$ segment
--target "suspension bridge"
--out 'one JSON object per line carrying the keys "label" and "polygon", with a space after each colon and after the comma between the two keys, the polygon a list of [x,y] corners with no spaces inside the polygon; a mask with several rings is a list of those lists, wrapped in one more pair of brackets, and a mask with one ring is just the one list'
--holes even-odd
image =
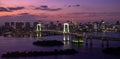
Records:
{"label": "suspension bridge", "polygon": [[64,23],[63,30],[63,31],[58,30],[54,30],[44,29],[42,31],[42,24],[40,23],[38,23],[36,28],[35,32],[39,33],[44,32],[54,32],[64,34],[74,35],[74,36],[87,38],[88,39],[98,39],[96,40],[100,39],[98,40],[109,41],[107,40],[116,41],[120,41],[120,38],[109,37],[103,36],[105,37],[102,36],[98,36],[100,37],[93,35],[95,36],[90,35],[86,35],[77,33],[70,32],[70,30],[69,26],[70,28],[69,23]]}
{"label": "suspension bridge", "polygon": [[[36,36],[41,36],[41,32],[51,32],[60,33],[65,35],[66,34],[75,36],[79,37],[83,37],[89,39],[94,39],[101,40],[106,41],[104,40],[115,41],[120,41],[120,38],[109,37],[103,36],[105,37],[101,36],[98,36],[100,37],[93,35],[95,36],[89,35],[85,35],[83,34],[70,32],[70,24],[68,23],[64,23],[63,26],[63,30],[62,31],[60,30],[52,30],[46,29],[42,29],[42,24],[40,23],[39,22],[36,26],[36,28],[34,32],[38,33],[40,34]],[[3,33],[6,34],[11,34],[13,32],[5,32],[7,33]]]}

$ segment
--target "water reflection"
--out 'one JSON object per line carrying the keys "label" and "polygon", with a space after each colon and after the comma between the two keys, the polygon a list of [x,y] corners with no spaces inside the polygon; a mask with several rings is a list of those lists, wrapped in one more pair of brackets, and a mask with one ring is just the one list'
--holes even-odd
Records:
{"label": "water reflection", "polygon": [[85,45],[82,43],[76,43],[78,44],[73,44],[74,46],[79,47],[83,47]]}
{"label": "water reflection", "polygon": [[[102,59],[106,58],[104,59],[117,59],[115,58],[110,58],[112,57],[105,54],[102,54],[101,52],[96,49],[102,50],[101,49],[101,45],[102,41],[100,40],[98,40],[92,39],[93,46],[92,49],[94,50],[92,50],[89,48],[87,48],[83,46],[85,43],[89,45],[90,45],[90,39],[83,38],[85,39],[83,40],[87,40],[85,42],[81,44],[77,44],[71,43],[71,38],[73,38],[69,35],[65,35],[61,36],[62,35],[58,36],[50,36],[46,38],[50,39],[54,39],[63,41],[64,45],[60,47],[48,47],[50,48],[46,47],[48,48],[44,47],[37,47],[33,45],[32,46],[32,42],[36,41],[35,40],[33,37],[31,41],[29,38],[22,39],[24,38],[20,39],[22,38],[5,38],[1,37],[1,40],[0,47],[2,47],[0,50],[0,54],[1,54],[7,51],[37,51],[42,50],[40,51],[49,50],[55,49],[59,49],[63,48],[61,49],[74,48],[76,49],[81,53],[71,56],[72,55],[68,56],[59,56],[55,57],[57,56],[40,57],[43,59],[49,59],[47,58],[53,59],[57,59],[57,57],[60,59],[62,58],[65,59],[65,58],[68,59],[66,58],[70,59],[79,58],[79,57],[88,59],[88,58],[92,56],[93,59],[97,59],[98,57],[99,56],[104,58]],[[116,47],[120,46],[119,42],[117,41],[118,42],[108,41],[103,41],[104,47],[106,43],[106,45],[107,47],[109,42],[110,43],[110,47]],[[39,38],[41,38],[41,37],[40,33],[38,33],[35,35]],[[33,58],[35,57],[31,57],[28,59],[37,59],[35,58],[39,59],[39,57],[37,58],[38,57]],[[97,58],[93,58],[95,57],[93,55],[97,56]],[[9,39],[15,39],[13,40],[7,40]],[[62,40],[64,39],[68,41],[66,41]],[[87,58],[85,54],[87,53]],[[75,48],[78,47],[80,48]],[[69,42],[68,40],[69,38]],[[97,45],[97,49],[96,48]],[[24,57],[23,59],[25,59]],[[81,47],[82,46],[84,47]]]}
{"label": "water reflection", "polygon": [[63,40],[65,41],[69,41],[70,39],[70,35],[66,34],[63,34]]}
{"label": "water reflection", "polygon": [[101,47],[104,48],[108,48],[110,43],[108,40],[104,41],[102,39]]}
{"label": "water reflection", "polygon": [[108,38],[103,38],[106,36],[106,32],[102,32],[102,36],[101,40],[102,38],[101,42],[102,40],[101,47],[104,48],[108,48],[109,46],[109,41],[107,40],[103,40]]}
{"label": "water reflection", "polygon": [[42,35],[40,31],[39,33],[36,33],[36,37],[41,38]]}
{"label": "water reflection", "polygon": [[[81,46],[85,45],[87,47],[93,47],[97,45],[99,45],[99,47],[104,48],[109,47],[113,44],[110,43],[113,41],[109,41],[109,37],[107,41],[106,38],[103,36],[106,36],[110,33],[102,32],[103,33],[94,32],[93,34],[89,34],[89,35],[93,35],[97,37],[97,36],[101,36],[101,37],[97,39],[98,38],[91,38],[90,36],[90,39],[87,35],[87,33],[83,33],[83,35],[85,42],[81,44],[79,43],[80,44],[76,44],[72,43],[73,45],[77,46]],[[7,37],[12,37],[19,38],[20,37],[25,38],[23,37],[27,38],[25,37],[29,38],[33,38],[33,37],[37,40],[45,40],[46,38],[44,37],[48,36],[51,37],[49,36],[53,37],[55,34],[54,35],[50,34],[46,35],[48,33],[44,32],[40,33],[42,32],[30,33],[32,32],[28,33],[20,33],[14,34],[14,33],[6,35],[4,36]],[[56,38],[59,38],[57,40],[63,41],[64,45],[64,48],[70,48],[71,47],[70,44],[71,46],[71,42],[72,40],[70,39],[74,39],[78,37],[66,34],[61,35],[61,34],[58,35],[57,33],[56,35],[60,36],[64,36],[60,38],[57,37],[53,39],[56,40]]]}
{"label": "water reflection", "polygon": [[41,40],[42,34],[41,32],[37,32],[35,35],[35,37],[37,40]]}
{"label": "water reflection", "polygon": [[63,49],[67,49],[71,48],[70,43],[70,41],[63,41],[64,45],[63,44]]}
{"label": "water reflection", "polygon": [[63,49],[66,49],[71,48],[70,43],[70,35],[66,34],[63,34],[63,42],[64,44]]}

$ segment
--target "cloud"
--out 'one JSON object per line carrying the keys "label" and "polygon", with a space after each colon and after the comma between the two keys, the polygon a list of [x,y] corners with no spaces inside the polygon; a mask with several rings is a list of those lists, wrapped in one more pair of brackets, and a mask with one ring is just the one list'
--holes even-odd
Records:
{"label": "cloud", "polygon": [[21,16],[26,15],[31,15],[28,13],[22,13],[18,15],[23,15]]}
{"label": "cloud", "polygon": [[89,17],[104,16],[120,16],[120,12],[75,12],[73,13],[69,13],[69,15],[79,15]]}
{"label": "cloud", "polygon": [[9,12],[19,10],[24,9],[24,7],[5,7],[7,8],[4,7],[0,7],[0,12]]}
{"label": "cloud", "polygon": [[46,5],[41,5],[43,6],[37,7],[36,6],[35,10],[41,10],[52,11],[58,11],[63,9],[61,8],[50,8]]}
{"label": "cloud", "polygon": [[68,5],[68,7],[80,7],[80,5],[78,4],[74,5]]}
{"label": "cloud", "polygon": [[8,7],[8,8],[10,11],[19,10],[24,9],[24,7]]}
{"label": "cloud", "polygon": [[19,13],[21,14],[14,15],[0,16],[0,22],[9,22],[16,21],[14,22],[18,21],[16,22],[22,21],[29,22],[41,20],[49,18],[48,17],[48,15],[46,14],[37,15],[28,13]]}
{"label": "cloud", "polygon": [[1,7],[0,8],[0,12],[8,12],[9,10],[7,8]]}
{"label": "cloud", "polygon": [[36,15],[34,15],[27,13],[20,13],[22,14],[14,15],[2,16],[0,16],[0,23],[3,22],[1,23],[8,22],[33,22],[37,20],[36,18],[40,16]]}

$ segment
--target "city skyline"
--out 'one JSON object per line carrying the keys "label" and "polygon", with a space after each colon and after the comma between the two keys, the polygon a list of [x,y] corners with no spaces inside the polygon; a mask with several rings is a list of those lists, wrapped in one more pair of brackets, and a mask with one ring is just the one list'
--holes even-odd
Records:
{"label": "city skyline", "polygon": [[38,20],[45,21],[65,21],[70,20],[82,22],[94,21],[98,21],[103,20],[111,22],[116,21],[118,21],[120,19],[119,15],[120,17],[120,9],[119,4],[120,6],[119,2],[120,2],[119,0],[1,0],[0,3],[0,24],[1,22],[12,21],[34,21]]}
{"label": "city skyline", "polygon": [[77,58],[86,59],[119,59],[120,53],[120,4],[120,0],[0,0],[0,51],[0,59],[9,58],[14,59],[12,58],[23,59],[27,59],[25,58],[32,59],[79,59]]}

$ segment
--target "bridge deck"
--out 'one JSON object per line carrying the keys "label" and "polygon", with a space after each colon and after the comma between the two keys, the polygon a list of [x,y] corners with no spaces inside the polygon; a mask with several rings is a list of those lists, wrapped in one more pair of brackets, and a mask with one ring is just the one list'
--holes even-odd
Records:
{"label": "bridge deck", "polygon": [[[104,36],[106,37],[101,36],[97,37],[98,36],[92,36],[88,35],[84,36],[83,34],[75,33],[70,33],[72,32],[66,33],[62,32],[64,31],[52,30],[44,30],[40,31],[34,31],[37,32],[55,32],[65,34],[76,35],[74,36],[82,37],[90,39],[94,39],[103,40],[107,40],[116,41],[120,41],[120,38],[108,37]],[[7,33],[3,33],[6,34],[11,34],[13,32],[5,32]]]}

